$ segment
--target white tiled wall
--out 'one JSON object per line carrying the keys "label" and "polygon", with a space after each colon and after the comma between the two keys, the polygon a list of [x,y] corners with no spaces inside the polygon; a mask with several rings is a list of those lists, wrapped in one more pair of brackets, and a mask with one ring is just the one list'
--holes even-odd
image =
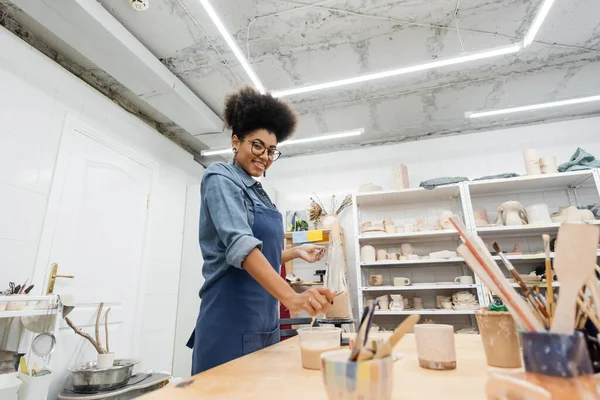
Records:
{"label": "white tiled wall", "polygon": [[[171,370],[174,346],[187,185],[197,183],[203,171],[190,155],[86,84],[5,30],[0,26],[0,139],[0,284],[5,285],[9,281],[23,282],[32,275],[62,131],[67,113],[94,123],[120,136],[124,143],[154,160],[159,165],[155,194],[150,203],[149,228],[151,232],[148,258],[144,267],[148,269],[143,309],[143,331],[141,340],[142,369]],[[35,288],[40,294],[43,288]]]}
{"label": "white tiled wall", "polygon": [[[397,164],[404,164],[408,166],[411,187],[418,187],[421,181],[446,176],[464,176],[470,179],[507,172],[525,173],[522,151],[528,148],[535,148],[540,156],[555,155],[559,163],[567,161],[578,146],[600,158],[600,117],[547,124],[543,124],[450,137],[331,153],[278,160],[270,170],[266,180],[278,191],[278,207],[282,210],[306,209],[309,205],[309,198],[315,193],[327,204],[332,193],[339,198],[356,191],[361,184],[372,182],[392,190],[391,166]],[[349,272],[352,289],[356,291],[355,257],[351,209],[347,210],[340,220],[347,234],[346,239]],[[300,271],[304,279],[311,279],[315,269],[323,269],[323,265],[308,266],[303,265]],[[493,199],[489,209],[497,208],[497,199]],[[595,197],[587,196],[582,202]]]}

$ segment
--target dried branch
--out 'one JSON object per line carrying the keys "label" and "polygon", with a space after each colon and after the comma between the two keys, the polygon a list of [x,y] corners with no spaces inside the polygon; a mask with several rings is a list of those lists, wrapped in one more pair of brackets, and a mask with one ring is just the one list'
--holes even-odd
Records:
{"label": "dried branch", "polygon": [[108,326],[108,315],[111,310],[110,306],[106,311],[105,316],[105,336],[106,352],[109,353],[110,353],[109,343]]}
{"label": "dried branch", "polygon": [[83,337],[89,341],[94,347],[99,354],[105,354],[104,350],[91,336],[75,326],[71,320],[67,317],[63,318],[69,326],[73,329],[75,333]]}
{"label": "dried branch", "polygon": [[348,207],[352,205],[352,195],[350,194],[346,196],[346,197],[338,209],[335,213],[335,215],[340,215],[341,212]]}
{"label": "dried branch", "polygon": [[99,307],[96,318],[95,331],[95,335],[96,341],[101,348],[102,348],[99,331],[100,324],[101,314],[104,304],[102,301],[99,306]]}

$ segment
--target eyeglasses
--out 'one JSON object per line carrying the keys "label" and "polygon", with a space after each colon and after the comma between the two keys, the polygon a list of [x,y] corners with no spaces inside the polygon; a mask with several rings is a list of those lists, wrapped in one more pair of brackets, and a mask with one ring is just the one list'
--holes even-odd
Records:
{"label": "eyeglasses", "polygon": [[253,154],[258,157],[263,155],[266,150],[269,160],[276,161],[280,157],[282,153],[275,149],[270,149],[272,148],[267,149],[261,141],[255,140],[253,141],[248,141],[251,145],[251,150]]}

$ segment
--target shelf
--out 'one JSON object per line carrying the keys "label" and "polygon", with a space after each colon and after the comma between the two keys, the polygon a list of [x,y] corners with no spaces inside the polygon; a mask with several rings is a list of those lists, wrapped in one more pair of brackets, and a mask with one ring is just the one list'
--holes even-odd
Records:
{"label": "shelf", "polygon": [[461,284],[445,285],[430,284],[426,285],[420,285],[398,286],[393,286],[363,287],[360,289],[364,292],[394,291],[403,291],[424,290],[461,289],[475,289],[478,287],[474,284]]}
{"label": "shelf", "polygon": [[423,310],[415,310],[393,311],[375,311],[374,314],[377,315],[411,315],[415,314],[420,315],[471,315],[475,313],[475,310],[431,310],[425,309]]}
{"label": "shelf", "polygon": [[406,203],[418,203],[453,199],[459,196],[460,192],[460,186],[456,184],[442,186],[431,190],[420,188],[407,189],[398,191],[388,191],[361,193],[356,194],[356,204],[360,207],[370,207],[377,206],[394,205]]}
{"label": "shelf", "polygon": [[57,313],[57,309],[52,309],[50,310],[44,309],[40,310],[28,310],[6,311],[0,311],[0,318],[24,317],[35,316],[54,315]]}
{"label": "shelf", "polygon": [[[547,287],[545,282],[540,281],[539,283],[526,283],[527,286],[531,288],[540,287],[540,289],[546,289]],[[560,288],[560,282],[553,282],[552,287]],[[512,286],[516,288],[520,288],[519,284],[517,283],[511,283],[511,287]]]}
{"label": "shelf", "polygon": [[591,188],[595,184],[592,170],[581,171],[541,175],[529,175],[512,178],[490,180],[469,182],[468,185],[471,196],[476,196],[502,194],[520,192],[549,191],[580,187],[585,181]]}
{"label": "shelf", "polygon": [[374,268],[381,267],[406,267],[424,265],[449,264],[464,263],[464,259],[461,257],[455,257],[457,258],[441,259],[430,259],[408,260],[397,261],[391,260],[382,261],[370,263],[360,263],[360,267],[370,267]]}
{"label": "shelf", "polygon": [[387,234],[365,235],[361,235],[358,237],[359,243],[398,243],[414,241],[439,241],[444,240],[459,239],[458,234],[456,230],[433,230],[435,231],[413,232],[407,233]]}
{"label": "shelf", "polygon": [[[511,226],[503,226],[485,227],[477,228],[477,235],[481,237],[504,236],[518,237],[531,236],[546,234],[556,234],[558,231],[561,225],[560,223],[551,223],[553,224],[541,225],[533,225]],[[599,225],[600,221],[594,220],[595,221],[584,222],[593,225]]]}

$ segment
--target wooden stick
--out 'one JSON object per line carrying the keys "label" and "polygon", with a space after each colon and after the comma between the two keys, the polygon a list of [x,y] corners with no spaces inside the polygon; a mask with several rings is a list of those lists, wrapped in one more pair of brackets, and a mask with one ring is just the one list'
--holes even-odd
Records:
{"label": "wooden stick", "polygon": [[110,353],[109,343],[108,324],[108,315],[111,310],[110,306],[106,311],[105,316],[105,336],[106,352],[109,353]]}
{"label": "wooden stick", "polygon": [[593,313],[591,313],[587,306],[586,306],[580,298],[577,298],[577,303],[583,312],[592,322],[596,328],[600,331],[600,322]]}
{"label": "wooden stick", "polygon": [[554,316],[554,302],[553,289],[552,282],[553,284],[552,266],[550,256],[550,236],[547,234],[542,235],[544,244],[545,254],[545,270],[547,290],[548,310],[550,322],[551,323]]}
{"label": "wooden stick", "polygon": [[[104,304],[102,301],[99,306],[99,308],[97,314],[95,326],[95,336],[97,344],[102,348],[102,343],[101,345],[99,330],[100,324],[101,314]],[[103,354],[105,353],[107,352],[103,352]]]}
{"label": "wooden stick", "polygon": [[63,318],[69,326],[73,329],[75,333],[83,337],[89,341],[94,347],[99,354],[105,354],[104,350],[102,348],[91,336],[75,326],[71,320],[67,317]]}

